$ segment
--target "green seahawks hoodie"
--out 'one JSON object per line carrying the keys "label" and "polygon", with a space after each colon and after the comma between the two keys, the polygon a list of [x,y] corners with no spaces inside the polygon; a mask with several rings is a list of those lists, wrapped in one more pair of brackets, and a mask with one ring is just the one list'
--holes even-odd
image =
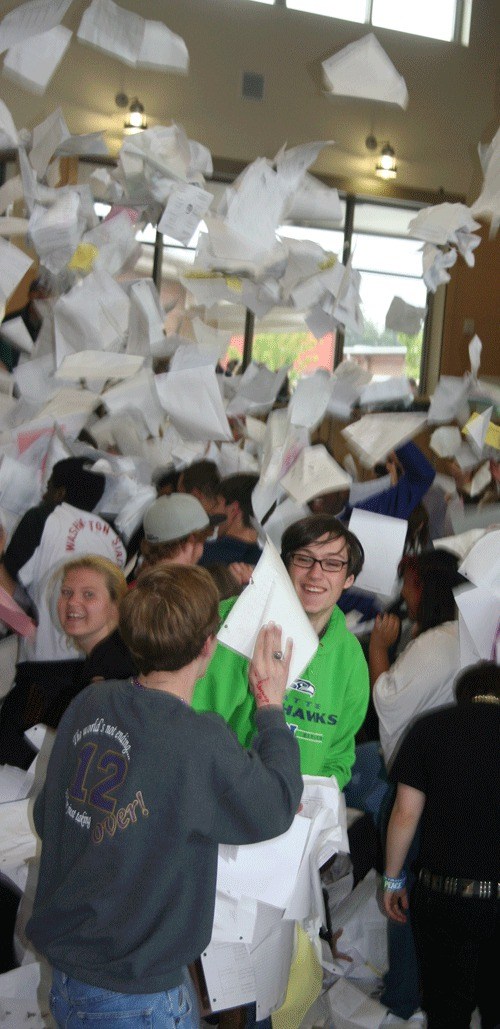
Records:
{"label": "green seahawks hoodie", "polygon": [[[300,678],[296,679],[285,695],[284,704],[285,719],[299,744],[302,774],[336,777],[340,790],[349,782],[355,755],[355,736],[365,717],[369,696],[369,678],[367,665],[359,642],[347,629],[344,615],[336,605],[315,654]],[[216,712],[221,715],[236,733],[241,744],[248,747],[255,733],[255,703],[248,687],[248,661],[219,643],[206,674],[196,685],[192,705],[195,710]],[[237,598],[233,598],[220,604],[221,619],[226,618]]]}

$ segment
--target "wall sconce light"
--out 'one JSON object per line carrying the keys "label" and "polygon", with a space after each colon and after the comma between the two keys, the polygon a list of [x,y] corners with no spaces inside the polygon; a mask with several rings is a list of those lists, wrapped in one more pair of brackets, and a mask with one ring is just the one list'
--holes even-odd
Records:
{"label": "wall sconce light", "polygon": [[124,126],[125,131],[131,134],[147,129],[147,121],[143,104],[135,97],[130,104],[128,113],[125,119]]}
{"label": "wall sconce light", "polygon": [[382,148],[380,157],[375,167],[375,174],[379,177],[386,180],[396,178],[397,172],[397,168],[394,150],[389,143],[386,143],[384,147]]}

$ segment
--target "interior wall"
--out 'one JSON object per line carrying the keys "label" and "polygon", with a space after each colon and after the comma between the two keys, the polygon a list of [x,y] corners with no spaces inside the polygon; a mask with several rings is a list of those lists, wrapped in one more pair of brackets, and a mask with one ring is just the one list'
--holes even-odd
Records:
{"label": "interior wall", "polygon": [[[389,139],[396,151],[398,166],[397,187],[437,190],[473,197],[479,193],[481,176],[476,143],[490,141],[497,127],[499,110],[498,57],[500,50],[500,22],[497,0],[474,0],[469,47],[380,29],[375,34],[407,84],[410,97],[408,109],[344,97],[326,98],[321,78],[321,61],[370,31],[366,26],[242,0],[122,0],[120,6],[164,22],[184,38],[191,58],[188,76],[131,68],[111,56],[76,42],[76,36],[43,97],[33,96],[14,83],[4,83],[3,93],[18,128],[35,126],[60,103],[73,133],[103,130],[113,151],[121,144],[124,112],[116,107],[113,97],[121,90],[142,100],[151,124],[182,123],[190,137],[206,144],[217,159],[247,163],[258,156],[272,157],[285,141],[290,146],[316,138],[337,141],[321,154],[314,169],[361,193],[391,193],[373,174],[377,154],[367,152],[363,140],[373,130],[381,145]],[[264,100],[260,102],[241,99],[241,81],[244,70],[264,75]],[[88,0],[74,0],[63,22],[76,32]],[[16,0],[3,0],[2,15],[17,5]]]}
{"label": "interior wall", "polygon": [[500,235],[495,239],[489,239],[489,227],[483,226],[481,233],[482,240],[475,252],[475,265],[470,269],[460,257],[451,271],[451,280],[446,290],[441,356],[441,374],[460,375],[470,367],[468,348],[472,336],[477,333],[483,345],[481,357],[480,375],[500,377],[500,323],[498,302],[500,278]]}

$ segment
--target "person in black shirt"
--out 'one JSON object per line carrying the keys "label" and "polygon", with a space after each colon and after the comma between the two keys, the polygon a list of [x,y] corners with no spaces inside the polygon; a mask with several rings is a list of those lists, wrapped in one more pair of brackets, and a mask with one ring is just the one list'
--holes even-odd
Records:
{"label": "person in black shirt", "polygon": [[68,562],[59,572],[61,587],[57,608],[60,624],[67,635],[84,655],[84,660],[23,662],[17,665],[15,686],[6,698],[0,714],[0,762],[28,768],[33,759],[33,751],[23,738],[25,730],[40,722],[55,729],[72,699],[93,681],[115,679],[125,679],[134,673],[134,663],[118,629],[118,606],[128,589],[124,574],[113,562],[102,556],[90,555]]}
{"label": "person in black shirt", "polygon": [[[390,777],[399,786],[387,833],[386,874],[384,878],[384,906],[389,919],[404,924],[410,907],[422,983],[423,1005],[431,1029],[469,1029],[471,1015],[477,1005],[480,1009],[482,1029],[492,1029],[500,1024],[500,996],[497,965],[500,948],[500,769],[499,752],[500,730],[500,667],[489,661],[466,669],[456,684],[457,706],[440,709],[418,720],[406,737],[392,767]],[[419,823],[422,828],[417,863],[418,879],[409,901],[401,869]]]}
{"label": "person in black shirt", "polygon": [[12,595],[15,591],[18,573],[31,557],[40,543],[47,519],[57,506],[64,501],[84,511],[93,511],[104,493],[105,478],[102,474],[92,472],[88,467],[90,460],[86,457],[73,457],[57,462],[54,466],[44,494],[40,504],[28,510],[21,519],[13,534],[0,564],[0,585]]}

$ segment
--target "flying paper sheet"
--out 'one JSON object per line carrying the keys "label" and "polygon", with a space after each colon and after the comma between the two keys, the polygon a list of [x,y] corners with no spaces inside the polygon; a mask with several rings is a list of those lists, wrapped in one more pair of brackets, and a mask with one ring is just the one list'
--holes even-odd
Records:
{"label": "flying paper sheet", "polygon": [[310,509],[304,505],[299,505],[288,496],[283,502],[279,503],[265,524],[265,529],[268,536],[278,551],[280,550],[282,535],[288,526],[305,517],[310,516]]}
{"label": "flying paper sheet", "polygon": [[420,308],[407,303],[400,296],[394,296],[386,314],[385,323],[386,328],[392,330],[398,334],[399,332],[410,335],[417,335],[420,330],[426,312],[426,308]]}
{"label": "flying paper sheet", "polygon": [[404,78],[399,74],[373,33],[369,33],[361,39],[349,45],[322,63],[326,88],[330,94],[349,96],[396,104],[403,108],[407,107],[409,98]]}
{"label": "flying paper sheet", "polygon": [[0,509],[15,517],[15,521],[19,520],[20,516],[24,514],[26,510],[40,502],[41,496],[40,477],[32,467],[27,467],[9,456],[3,455],[0,459]]}
{"label": "flying paper sheet", "polygon": [[32,37],[37,36],[50,30],[60,23],[73,0],[30,0],[28,2],[18,5],[5,16],[0,24],[0,53],[7,49]]}
{"label": "flying paper sheet", "polygon": [[453,267],[457,259],[457,251],[453,248],[445,252],[432,244],[426,243],[423,248],[423,276],[424,282],[428,290],[434,293],[439,285],[450,282],[451,277],[447,269]]}
{"label": "flying paper sheet", "polygon": [[7,237],[18,236],[22,236],[26,234],[28,229],[28,219],[12,217],[4,217],[0,218],[0,235]]}
{"label": "flying paper sheet", "polygon": [[327,493],[350,488],[353,479],[331,456],[323,445],[318,444],[302,449],[292,467],[280,480],[282,486],[293,499],[300,504],[305,504],[314,497]]}
{"label": "flying paper sheet", "polygon": [[98,155],[107,156],[109,152],[102,132],[92,132],[74,135],[70,135],[61,142],[58,146],[56,152],[57,156],[65,156]]}
{"label": "flying paper sheet", "polygon": [[158,292],[152,279],[146,278],[132,284],[130,291],[130,313],[128,330],[127,353],[147,357],[151,354],[164,353],[166,340],[164,329],[165,314],[162,309]]}
{"label": "flying paper sheet", "polygon": [[390,451],[401,445],[419,433],[426,423],[426,416],[414,413],[397,414],[389,413],[366,414],[357,422],[342,429],[342,433],[348,445],[359,458],[364,467],[370,468],[385,458]]}
{"label": "flying paper sheet", "polygon": [[58,366],[64,358],[75,351],[92,349],[110,351],[117,351],[121,346],[128,324],[130,301],[121,286],[105,270],[98,273],[93,272],[58,299],[54,309],[56,349],[56,358]]}
{"label": "flying paper sheet", "polygon": [[465,588],[455,592],[455,599],[459,612],[460,663],[463,668],[482,660],[495,660],[494,646],[498,629],[500,625],[500,580],[496,590],[480,587],[469,589]]}
{"label": "flying paper sheet", "polygon": [[480,459],[486,442],[490,423],[490,419],[493,412],[493,407],[490,407],[480,414],[475,412],[463,428],[463,432],[467,437],[473,449],[477,454]]}
{"label": "flying paper sheet", "polygon": [[72,32],[60,24],[43,33],[30,38],[11,47],[5,57],[3,67],[3,73],[17,82],[23,87],[37,94],[43,94],[51,79],[65,55],[71,40]]}
{"label": "flying paper sheet", "polygon": [[164,24],[158,21],[145,19],[144,32],[137,58],[137,66],[164,71],[170,71],[187,73],[189,66],[189,56],[186,44],[182,38],[174,33]]}
{"label": "flying paper sheet", "polygon": [[198,318],[193,318],[192,325],[196,339],[200,347],[205,347],[211,350],[216,349],[220,358],[224,356],[230,344],[232,336],[231,332],[215,329]]}
{"label": "flying paper sheet", "polygon": [[23,192],[22,181],[20,175],[17,175],[6,180],[0,188],[0,214],[3,214],[9,206],[19,200],[23,198]]}
{"label": "flying paper sheet", "polygon": [[208,365],[168,373],[156,376],[156,385],[161,404],[183,438],[197,440],[233,440],[232,434],[224,408],[214,369]]}
{"label": "flying paper sheet", "polygon": [[469,551],[459,568],[459,572],[475,585],[494,589],[500,592],[500,530],[494,530],[481,536]]}
{"label": "flying paper sheet", "polygon": [[408,235],[436,245],[443,245],[447,243],[458,244],[457,233],[461,230],[469,233],[481,226],[474,220],[468,207],[463,204],[444,203],[420,210],[416,216],[409,222]]}
{"label": "flying paper sheet", "polygon": [[358,508],[353,508],[348,527],[359,539],[365,552],[365,560],[362,570],[356,579],[356,589],[388,597],[392,596],[397,578],[397,569],[403,553],[408,525],[407,521],[375,513]]}
{"label": "flying paper sheet", "polygon": [[31,354],[34,346],[31,336],[22,318],[16,317],[2,323],[0,329],[1,335],[13,346],[18,350]]}
{"label": "flying paper sheet", "polygon": [[309,376],[305,376],[299,380],[288,407],[291,424],[305,426],[311,431],[319,425],[323,418],[330,398],[333,383],[330,374],[321,371]]}
{"label": "flying paper sheet", "polygon": [[133,268],[141,253],[141,247],[136,238],[136,230],[127,210],[118,210],[117,214],[110,215],[102,222],[85,233],[82,238],[82,243],[91,245],[97,252],[92,263],[94,270],[103,269],[108,275],[117,275],[125,266]]}
{"label": "flying paper sheet", "polygon": [[187,71],[189,62],[188,52],[183,40],[169,30],[163,23],[146,20],[139,15],[124,9],[110,0],[93,0],[84,13],[77,34],[79,40],[103,50],[132,66],[138,65],[162,70]]}
{"label": "flying paper sheet", "polygon": [[158,224],[158,231],[167,235],[187,246],[195,231],[211,204],[213,199],[212,194],[207,191],[188,183],[181,183],[172,191],[162,216]]}
{"label": "flying paper sheet", "polygon": [[288,366],[283,367],[275,372],[270,371],[267,367],[251,362],[239,380],[237,393],[228,405],[227,412],[228,416],[243,414],[250,412],[255,413],[265,412],[271,408],[287,376]]}
{"label": "flying paper sheet", "polygon": [[102,401],[110,414],[118,414],[135,408],[139,413],[152,437],[158,437],[161,425],[164,420],[164,413],[160,404],[155,383],[156,378],[149,369],[143,368],[137,375],[107,390],[102,396]]}
{"label": "flying paper sheet", "polygon": [[373,381],[362,388],[359,398],[359,406],[376,405],[398,401],[404,401],[411,402],[413,395],[409,381],[405,376],[395,376],[379,381]]}
{"label": "flying paper sheet", "polygon": [[469,407],[467,401],[470,385],[467,377],[441,376],[432,397],[427,416],[429,423],[447,422],[456,420],[461,424],[465,423],[469,416]]}
{"label": "flying paper sheet", "polygon": [[480,195],[472,206],[471,211],[474,216],[485,217],[491,221],[490,238],[494,237],[497,231],[500,220],[500,128],[488,147],[479,144],[478,149],[484,176],[483,188]]}
{"label": "flying paper sheet", "polygon": [[250,659],[253,653],[257,636],[261,626],[272,620],[282,627],[283,641],[290,637],[293,641],[293,650],[287,684],[287,688],[299,677],[317,649],[318,638],[298,599],[290,579],[275,547],[268,538],[261,557],[253,572],[251,581],[240,596],[221,627],[217,637],[224,645]]}
{"label": "flying paper sheet", "polygon": [[85,227],[78,194],[74,192],[61,195],[56,202],[47,208],[39,204],[35,204],[29,221],[28,229],[32,242],[43,265],[56,275],[69,261],[79,242]]}
{"label": "flying paper sheet", "polygon": [[92,0],[91,4],[85,9],[77,34],[78,39],[82,42],[90,44],[109,53],[132,66],[136,66],[144,35],[145,23],[143,18],[139,15],[122,8],[111,0]]}
{"label": "flying paper sheet", "polygon": [[4,102],[0,98],[0,144],[4,147],[19,147],[19,137],[10,112]]}
{"label": "flying paper sheet", "polygon": [[332,376],[333,380],[332,390],[327,412],[334,417],[348,420],[354,403],[358,400],[362,387],[371,380],[371,374],[364,370],[353,361],[349,361],[344,359],[336,369]]}
{"label": "flying paper sheet", "polygon": [[33,259],[18,248],[0,237],[0,321],[4,318],[5,306],[7,301],[19,284],[24,275],[33,263]]}
{"label": "flying paper sheet", "polygon": [[435,429],[430,438],[430,447],[439,457],[446,458],[454,457],[460,448],[462,442],[460,432],[458,428],[454,426],[444,426]]}
{"label": "flying paper sheet", "polygon": [[84,350],[77,353],[66,355],[55,374],[56,379],[76,381],[83,379],[90,379],[96,384],[99,380],[103,384],[109,379],[127,379],[136,375],[143,365],[144,358],[139,356],[101,352],[93,350]]}
{"label": "flying paper sheet", "polygon": [[60,107],[58,107],[55,111],[33,129],[32,138],[32,146],[29,156],[30,165],[40,177],[44,175],[51,159],[57,148],[70,134]]}
{"label": "flying paper sheet", "polygon": [[328,186],[309,173],[306,173],[291,203],[291,208],[288,215],[293,225],[308,220],[317,221],[325,220],[331,223],[340,223],[342,219],[342,210],[337,190]]}
{"label": "flying paper sheet", "polygon": [[477,379],[480,365],[480,361],[482,349],[482,342],[476,333],[471,340],[468,347],[470,364],[471,364],[471,373],[474,379]]}
{"label": "flying paper sheet", "polygon": [[287,149],[284,145],[276,156],[275,161],[276,169],[281,179],[287,183],[290,189],[295,191],[301,183],[308,168],[312,166],[321,152],[325,147],[335,145],[333,140],[309,142]]}

